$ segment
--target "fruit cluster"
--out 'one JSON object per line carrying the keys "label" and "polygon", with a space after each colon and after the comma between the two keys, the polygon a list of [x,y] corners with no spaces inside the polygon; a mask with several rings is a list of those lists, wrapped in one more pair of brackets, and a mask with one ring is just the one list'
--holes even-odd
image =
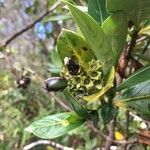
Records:
{"label": "fruit cluster", "polygon": [[[76,74],[70,74],[71,71],[70,68],[77,69],[71,66],[69,69],[70,64],[66,63],[65,66],[64,70],[61,73],[62,76],[68,80],[68,85],[71,93],[75,96],[80,97],[90,95],[97,92],[101,90],[103,86],[103,76],[102,67],[103,67],[99,60],[93,60],[86,64],[79,64],[80,68],[79,66],[78,71],[76,71]],[[76,65],[75,62],[71,64],[75,64],[76,67],[77,65],[77,63]],[[73,70],[72,71],[73,73]]]}

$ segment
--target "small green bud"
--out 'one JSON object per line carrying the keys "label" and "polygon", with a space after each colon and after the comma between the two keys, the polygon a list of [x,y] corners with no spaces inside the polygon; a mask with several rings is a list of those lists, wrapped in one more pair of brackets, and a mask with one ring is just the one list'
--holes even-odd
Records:
{"label": "small green bud", "polygon": [[82,81],[82,85],[86,87],[86,89],[92,88],[93,86],[93,82],[90,78],[89,76],[85,77],[87,76],[83,77]]}
{"label": "small green bud", "polygon": [[94,61],[96,60],[91,60],[93,61],[89,62],[89,70],[93,70],[94,71],[99,70],[102,66],[99,60]]}
{"label": "small green bud", "polygon": [[90,71],[89,74],[89,76],[92,78],[90,79],[99,80],[101,79],[101,74],[103,74],[99,71]]}

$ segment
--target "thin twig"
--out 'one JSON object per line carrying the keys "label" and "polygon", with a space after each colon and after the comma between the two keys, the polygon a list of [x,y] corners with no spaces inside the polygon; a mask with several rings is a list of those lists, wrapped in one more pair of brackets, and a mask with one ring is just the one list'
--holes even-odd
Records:
{"label": "thin twig", "polygon": [[98,129],[96,128],[92,125],[88,123],[87,126],[88,127],[93,131],[98,134],[102,137],[108,141],[110,141],[115,144],[122,144],[120,145],[129,144],[133,144],[137,142],[137,139],[136,138],[129,141],[123,140],[118,141],[113,139],[109,138],[109,136],[108,136],[103,133]]}
{"label": "thin twig", "polygon": [[[139,44],[146,40],[150,38],[150,36],[146,35],[148,36],[142,36],[139,38],[137,38],[136,43],[137,44]],[[130,40],[127,44],[128,47],[130,44]]]}
{"label": "thin twig", "polygon": [[147,126],[150,126],[150,121],[145,120],[141,118],[137,115],[130,111],[129,114],[131,116],[134,118],[136,118],[136,120],[140,121],[138,122],[143,122],[149,125]]}
{"label": "thin twig", "polygon": [[34,27],[35,24],[40,21],[45,17],[50,14],[60,5],[61,1],[57,1],[53,6],[52,4],[52,7],[45,12],[45,13],[40,16],[34,21],[28,25],[24,28],[17,32],[5,41],[5,42],[1,47],[0,45],[0,49],[3,48],[4,48],[9,44],[15,39],[19,36],[33,27]]}
{"label": "thin twig", "polygon": [[147,43],[142,52],[143,55],[145,53],[147,49],[150,44],[150,38]]}
{"label": "thin twig", "polygon": [[72,148],[67,147],[55,142],[46,140],[40,140],[35,142],[28,144],[30,145],[26,145],[23,149],[24,150],[29,150],[38,145],[49,145],[53,146],[53,147],[58,149],[61,150],[67,149],[68,150],[75,150]]}
{"label": "thin twig", "polygon": [[110,122],[109,129],[109,137],[108,135],[109,139],[112,139],[110,140],[107,139],[106,142],[105,146],[105,150],[110,150],[110,146],[111,146],[113,142],[112,142],[114,138],[114,134],[115,128],[116,119],[114,119]]}
{"label": "thin twig", "polygon": [[58,104],[63,108],[68,111],[72,111],[72,110],[68,105],[63,102],[63,100],[62,100],[57,97],[51,92],[48,94],[53,97]]}
{"label": "thin twig", "polygon": [[150,38],[150,36],[143,36],[139,38],[136,40],[136,43],[139,44],[146,40]]}

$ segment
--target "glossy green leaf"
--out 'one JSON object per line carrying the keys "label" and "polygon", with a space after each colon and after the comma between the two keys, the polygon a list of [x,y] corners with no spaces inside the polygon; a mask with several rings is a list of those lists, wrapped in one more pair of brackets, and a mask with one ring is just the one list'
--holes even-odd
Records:
{"label": "glossy green leaf", "polygon": [[26,131],[30,132],[39,137],[45,139],[50,139],[55,138],[68,133],[70,131],[82,125],[85,121],[86,120],[84,120],[78,116],[77,116],[75,112],[67,112],[63,113],[57,114],[42,118],[42,119],[37,121],[33,123],[25,129]]}
{"label": "glossy green leaf", "polygon": [[118,86],[117,91],[121,90],[125,88],[130,88],[128,87],[134,86],[143,82],[150,80],[150,65],[146,66],[142,68],[136,72],[128,78],[121,84]]}
{"label": "glossy green leaf", "polygon": [[86,119],[90,119],[91,116],[90,115],[86,109],[72,96],[68,90],[69,89],[65,89],[64,92],[65,95],[67,100],[70,102],[75,112],[81,117]]}
{"label": "glossy green leaf", "polygon": [[105,104],[101,109],[101,113],[102,119],[104,123],[105,126],[107,123],[108,123],[117,116],[118,110],[112,106],[108,105],[110,104]]}
{"label": "glossy green leaf", "polygon": [[106,0],[88,0],[88,12],[97,22],[102,23],[108,16],[108,14],[105,7]]}
{"label": "glossy green leaf", "polygon": [[112,49],[114,53],[114,58],[116,66],[117,65],[120,55],[123,50],[126,40],[127,34],[128,25],[127,24],[127,19],[123,12],[118,12],[113,14],[105,20],[105,21],[102,25],[102,29],[103,29],[108,40],[111,45]]}
{"label": "glossy green leaf", "polygon": [[113,66],[109,73],[105,86],[98,92],[88,96],[84,96],[83,99],[87,101],[92,102],[102,98],[104,95],[105,93],[106,95],[106,93],[109,89],[113,87],[113,84],[115,76],[115,70]]}
{"label": "glossy green leaf", "polygon": [[100,26],[92,17],[87,14],[83,12],[73,5],[65,1],[65,2],[69,8],[70,11],[75,21],[78,25],[82,33],[85,38],[85,39],[90,47],[97,58],[98,59],[100,60],[102,64],[104,64],[103,70],[104,74],[106,74],[110,68],[114,65],[114,54],[110,46],[110,44],[108,44],[106,37],[103,30],[102,30]]}
{"label": "glossy green leaf", "polygon": [[63,29],[58,39],[57,45],[57,49],[59,54],[62,61],[64,61],[65,56],[66,57],[71,57],[69,58],[76,57],[79,61],[80,63],[85,62],[87,62],[96,57],[94,55],[92,52],[86,42],[85,39],[76,33],[72,31],[64,29]]}
{"label": "glossy green leaf", "polygon": [[107,10],[111,13],[117,12],[120,11],[124,11],[125,13],[131,21],[133,21],[138,27],[139,25],[139,24],[145,20],[146,20],[150,19],[150,0],[122,0],[124,1],[116,0],[107,0],[106,5]]}
{"label": "glossy green leaf", "polygon": [[145,119],[146,119],[150,120],[150,80],[146,82],[144,82],[133,87],[127,89],[123,91],[121,95],[120,96],[115,98],[114,103],[115,105],[119,107],[123,107],[137,112],[137,114],[138,114]]}

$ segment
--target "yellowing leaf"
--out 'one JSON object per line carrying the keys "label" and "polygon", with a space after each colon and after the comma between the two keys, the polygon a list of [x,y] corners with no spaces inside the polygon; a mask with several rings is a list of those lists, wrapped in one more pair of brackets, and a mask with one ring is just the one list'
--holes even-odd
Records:
{"label": "yellowing leaf", "polygon": [[75,129],[80,126],[85,122],[85,120],[81,118],[74,112],[63,112],[65,113],[61,113],[45,117],[39,120],[34,122],[24,130],[31,133],[32,133],[37,136],[44,139],[52,139],[63,135],[66,134],[74,129]]}
{"label": "yellowing leaf", "polygon": [[98,92],[94,94],[88,96],[84,96],[83,99],[87,101],[91,101],[89,102],[94,101],[95,101],[99,99],[103,96],[104,96],[104,95],[109,89],[113,87],[113,83],[115,75],[115,69],[116,68],[112,67],[110,72],[109,75],[108,79],[107,80],[106,85],[102,88],[103,89]]}
{"label": "yellowing leaf", "polygon": [[150,36],[150,25],[147,26],[142,29],[141,30],[139,33],[139,35],[145,34]]}
{"label": "yellowing leaf", "polygon": [[115,139],[118,140],[124,140],[125,139],[124,135],[120,132],[119,131],[115,131]]}
{"label": "yellowing leaf", "polygon": [[118,101],[119,102],[114,102],[114,105],[118,107],[126,108],[127,107],[126,103],[125,103]]}

